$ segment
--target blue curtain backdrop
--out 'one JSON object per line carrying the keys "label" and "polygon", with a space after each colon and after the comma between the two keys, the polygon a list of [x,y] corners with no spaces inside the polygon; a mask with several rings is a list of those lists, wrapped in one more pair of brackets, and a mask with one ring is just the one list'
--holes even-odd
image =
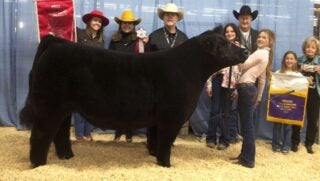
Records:
{"label": "blue curtain backdrop", "polygon": [[[259,10],[259,17],[253,22],[253,27],[257,29],[268,28],[275,31],[277,40],[275,49],[274,70],[279,68],[282,55],[289,49],[295,51],[301,56],[301,44],[306,37],[313,34],[313,2],[309,0],[217,0],[202,0],[198,1],[184,0],[174,0],[173,2],[185,9],[185,17],[177,26],[190,37],[197,35],[202,32],[218,25],[223,25],[230,22],[238,23],[234,17],[231,10],[238,10],[243,4],[248,5],[254,10]],[[1,24],[0,29],[0,125],[7,126],[14,126],[21,130],[18,113],[24,104],[28,89],[28,74],[31,68],[36,49],[38,44],[37,39],[36,17],[34,0],[2,0],[0,3],[0,20]],[[135,12],[136,16],[142,18],[141,26],[149,33],[163,25],[156,13],[157,7],[162,6],[172,0],[75,0],[76,20],[77,26],[84,29],[84,24],[81,19],[83,15],[95,9],[102,11],[111,21],[110,25],[105,28],[104,33],[106,41],[105,47],[108,47],[110,37],[117,29],[117,24],[112,20],[116,16],[120,16],[123,9],[130,8]],[[200,134],[206,130],[209,104],[208,98],[205,94],[201,94],[199,101],[199,105],[196,110],[191,119],[196,133]],[[271,124],[265,121],[265,114],[266,106],[264,97],[264,102],[260,107],[259,119],[256,124],[258,131],[258,136],[265,138],[270,138],[271,128]]]}

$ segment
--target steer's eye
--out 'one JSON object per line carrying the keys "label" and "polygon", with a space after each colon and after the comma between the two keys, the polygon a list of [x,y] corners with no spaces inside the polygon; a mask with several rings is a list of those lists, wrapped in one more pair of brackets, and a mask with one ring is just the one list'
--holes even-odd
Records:
{"label": "steer's eye", "polygon": [[246,49],[243,51],[244,55],[248,57],[250,55],[250,51]]}

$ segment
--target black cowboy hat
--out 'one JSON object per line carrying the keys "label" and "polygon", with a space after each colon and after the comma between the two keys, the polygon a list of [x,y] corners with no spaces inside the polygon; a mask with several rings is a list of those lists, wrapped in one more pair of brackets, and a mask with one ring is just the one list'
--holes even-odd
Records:
{"label": "black cowboy hat", "polygon": [[249,6],[245,5],[241,7],[239,13],[237,11],[233,10],[233,14],[236,19],[238,19],[240,15],[250,15],[252,16],[252,20],[256,19],[257,15],[258,15],[258,11],[256,10],[252,12],[251,13],[251,8]]}

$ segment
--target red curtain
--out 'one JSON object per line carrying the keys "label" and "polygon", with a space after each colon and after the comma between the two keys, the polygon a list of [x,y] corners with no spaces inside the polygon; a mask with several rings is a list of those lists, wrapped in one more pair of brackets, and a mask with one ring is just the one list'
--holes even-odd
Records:
{"label": "red curtain", "polygon": [[36,0],[36,6],[38,25],[39,40],[46,35],[49,34],[69,40],[75,42],[76,38],[75,28],[76,28],[74,17],[74,4],[73,0]]}

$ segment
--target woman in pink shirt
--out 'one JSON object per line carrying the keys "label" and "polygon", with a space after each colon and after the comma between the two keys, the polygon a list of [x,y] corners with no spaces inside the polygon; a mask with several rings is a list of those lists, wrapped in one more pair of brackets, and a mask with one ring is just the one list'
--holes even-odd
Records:
{"label": "woman in pink shirt", "polygon": [[[258,49],[252,54],[248,58],[244,63],[240,65],[241,72],[241,76],[239,80],[238,79],[237,90],[239,95],[238,102],[238,109],[240,117],[241,129],[241,135],[243,136],[243,140],[241,152],[239,156],[237,157],[238,161],[236,163],[249,168],[253,168],[255,164],[255,131],[253,119],[253,115],[255,107],[260,103],[263,91],[265,86],[266,78],[270,76],[273,60],[273,45],[275,41],[275,36],[272,31],[267,29],[259,30],[257,41]],[[258,88],[255,83],[258,79]]]}

